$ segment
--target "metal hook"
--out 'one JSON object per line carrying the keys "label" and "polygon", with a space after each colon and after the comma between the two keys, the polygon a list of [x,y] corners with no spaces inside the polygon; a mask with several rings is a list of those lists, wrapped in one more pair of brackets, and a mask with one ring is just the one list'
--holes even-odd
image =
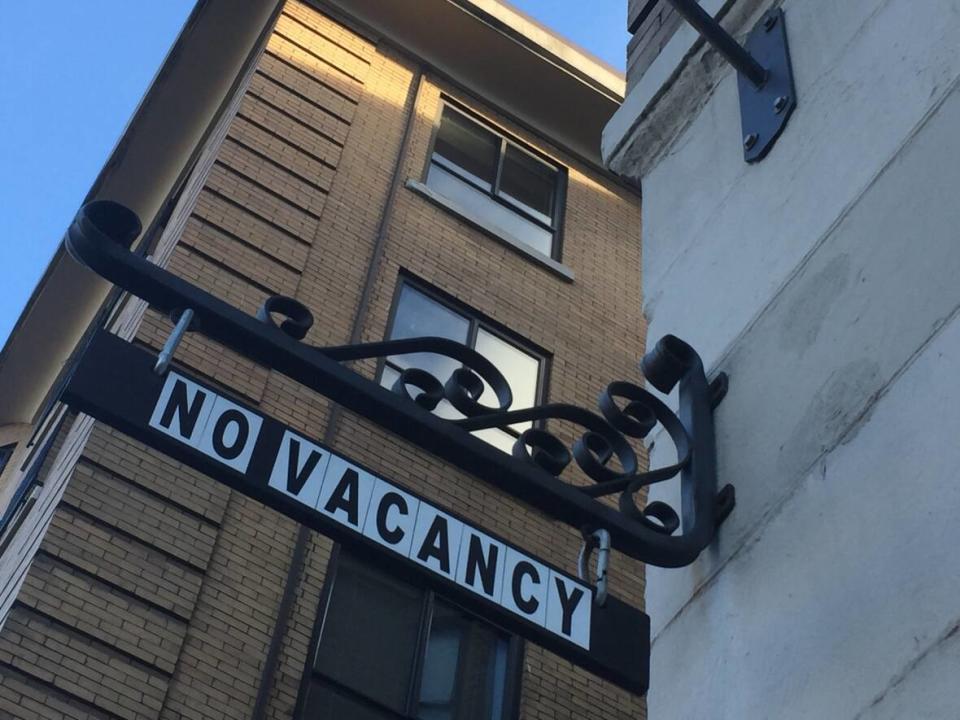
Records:
{"label": "metal hook", "polygon": [[188,308],[182,311],[176,324],[158,356],[156,363],[154,367],[154,372],[160,375],[164,375],[167,371],[177,348],[188,329],[194,315],[193,310]]}
{"label": "metal hook", "polygon": [[595,604],[601,608],[606,602],[608,591],[608,577],[607,572],[609,561],[611,542],[610,533],[604,529],[598,529],[584,536],[584,542],[578,558],[578,577],[586,582],[590,583],[588,564],[594,548],[599,548],[596,566],[596,587]]}

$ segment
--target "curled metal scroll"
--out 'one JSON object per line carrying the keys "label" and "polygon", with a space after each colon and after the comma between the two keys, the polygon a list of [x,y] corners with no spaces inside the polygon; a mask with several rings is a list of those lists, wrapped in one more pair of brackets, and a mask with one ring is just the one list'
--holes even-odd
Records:
{"label": "curled metal scroll", "polygon": [[[677,416],[656,396],[636,384],[623,381],[611,382],[597,397],[600,414],[566,403],[549,403],[531,408],[511,410],[512,392],[505,377],[487,358],[468,346],[441,337],[422,337],[313,349],[336,361],[378,359],[423,353],[438,355],[462,364],[444,381],[419,367],[402,370],[390,390],[431,412],[445,399],[465,417],[447,421],[467,431],[505,428],[518,423],[537,423],[520,434],[512,449],[513,458],[533,464],[559,480],[573,461],[595,486],[574,486],[592,498],[620,492],[620,511],[655,532],[670,536],[681,527],[679,515],[667,504],[653,501],[641,509],[635,498],[644,487],[676,477],[690,461],[691,445],[687,432]],[[308,307],[290,297],[274,296],[267,299],[256,317],[277,327],[276,314],[288,317],[278,327],[298,340],[314,321]],[[660,423],[676,445],[678,462],[641,473],[637,453],[628,438],[643,439]],[[548,420],[563,420],[582,426],[583,432],[570,448],[544,425]],[[486,385],[493,389],[496,405],[481,404]]]}
{"label": "curled metal scroll", "polygon": [[[333,401],[557,519],[585,531],[608,530],[614,548],[645,562],[669,568],[690,564],[713,539],[717,526],[734,505],[731,486],[718,493],[712,412],[724,384],[708,383],[699,356],[687,343],[667,335],[644,358],[640,365],[649,384],[664,394],[679,386],[676,414],[654,395],[633,382],[611,382],[598,396],[598,413],[561,402],[512,411],[513,394],[503,374],[487,359],[472,349],[445,338],[415,338],[337,347],[316,348],[303,341],[313,323],[312,312],[294,298],[271,296],[254,318],[129,250],[142,228],[134,212],[115,202],[96,201],[81,209],[64,239],[70,255],[105,279],[147,301],[154,310],[175,317],[189,309],[194,315],[184,326],[328,397]],[[423,369],[405,368],[390,390],[344,366],[343,362],[425,352],[446,356],[461,365],[443,382]],[[658,424],[666,430],[677,449],[676,463],[643,472],[631,440],[641,440]],[[636,498],[643,488],[680,475],[682,517],[665,503],[651,502],[641,509]],[[503,428],[519,422],[533,422],[536,426],[523,432],[508,456],[469,433],[486,428]],[[545,425],[552,419],[578,424],[584,430],[570,448]],[[560,477],[573,462],[594,484],[585,486],[564,482]],[[445,399],[463,415],[462,419],[444,420],[431,412]],[[618,510],[595,499],[620,492]],[[483,396],[486,385],[492,389],[493,403]]]}

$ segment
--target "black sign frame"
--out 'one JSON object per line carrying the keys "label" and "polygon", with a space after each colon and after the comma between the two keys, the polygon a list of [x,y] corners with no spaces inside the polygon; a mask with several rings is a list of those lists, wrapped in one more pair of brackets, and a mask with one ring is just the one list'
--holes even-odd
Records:
{"label": "black sign frame", "polygon": [[[314,321],[310,310],[294,299],[275,295],[267,299],[254,318],[129,250],[142,225],[130,209],[112,201],[97,201],[81,208],[64,241],[72,257],[178,323],[158,359],[102,331],[93,338],[62,397],[71,405],[303,523],[355,548],[360,555],[411,576],[468,608],[637,694],[647,691],[650,643],[649,617],[606,593],[606,578],[596,595],[588,650],[479,597],[406,558],[394,556],[294,500],[149,427],[155,395],[184,332],[197,332],[258,364],[281,373],[415,445],[589,536],[609,538],[611,547],[645,563],[665,567],[689,566],[711,542],[736,501],[732,485],[718,491],[713,412],[726,393],[725,373],[708,382],[701,358],[690,345],[668,334],[640,362],[648,384],[665,394],[678,387],[678,413],[644,388],[629,382],[611,382],[598,396],[599,413],[561,402],[512,411],[512,392],[502,373],[486,358],[464,345],[442,338],[428,337],[320,348],[302,342]],[[345,366],[344,362],[424,352],[443,354],[460,365],[444,383],[420,368],[406,368],[390,390]],[[524,431],[508,455],[473,435],[472,431],[546,420],[562,420],[582,426],[584,433],[569,447],[541,423]],[[675,464],[644,471],[630,438],[643,438],[659,423],[678,450]],[[645,487],[680,475],[681,514],[664,502],[641,503]],[[573,460],[592,484],[564,481],[560,476]],[[431,412],[445,399],[464,416],[448,421]],[[282,425],[239,402],[236,411],[254,413],[277,434]],[[492,388],[496,403],[484,406],[484,382]],[[616,508],[597,499],[619,492]],[[251,467],[266,461],[252,456]]]}
{"label": "black sign frame", "polygon": [[[589,650],[544,628],[413,561],[384,549],[380,544],[271,487],[265,479],[269,477],[286,431],[290,428],[220,390],[212,391],[237,407],[263,420],[245,472],[234,470],[201,451],[149,426],[167,379],[154,371],[156,356],[101,329],[95,334],[65,388],[63,400],[74,408],[89,415],[309,527],[351,547],[351,552],[390,571],[406,576],[510,632],[516,633],[633,693],[644,695],[649,685],[650,624],[648,615],[610,595],[602,607],[595,604],[593,588],[583,600],[591,605]],[[384,481],[509,547],[513,548],[560,575],[571,576],[545,560],[531,556],[516,545],[474,524],[471,520],[446,509],[390,480]],[[176,375],[209,389],[209,385],[178,369]],[[348,458],[351,463],[374,476],[380,475]],[[342,458],[341,454],[313,440],[309,441]]]}

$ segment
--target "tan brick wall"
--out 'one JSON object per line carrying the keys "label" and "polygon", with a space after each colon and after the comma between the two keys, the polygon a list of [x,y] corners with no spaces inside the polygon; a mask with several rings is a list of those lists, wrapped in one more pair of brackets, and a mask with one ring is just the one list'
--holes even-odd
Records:
{"label": "tan brick wall", "polygon": [[[548,399],[594,408],[597,393],[610,379],[634,379],[646,332],[640,312],[639,198],[431,74],[400,53],[361,36],[304,4],[289,2],[267,46],[167,267],[252,314],[271,293],[294,295],[313,310],[317,320],[306,341],[320,345],[347,343],[357,327],[363,340],[382,340],[400,270],[414,274],[549,351],[552,356]],[[248,719],[258,689],[299,529],[294,522],[102,425],[95,424],[0,640],[0,712],[15,717]],[[195,335],[179,348],[176,362],[310,436],[329,440],[337,450],[573,572],[580,535],[447,464],[425,454],[351,413],[334,413],[325,398]],[[569,169],[562,262],[574,270],[576,281],[568,283],[405,188],[402,179],[420,179],[444,92]],[[643,718],[644,703],[529,643],[524,660],[522,718]],[[311,532],[267,707],[269,718],[289,718],[295,704],[332,547],[330,540]],[[642,606],[643,578],[641,565],[617,555],[611,572],[614,593]],[[158,348],[170,327],[168,320],[148,311],[136,340]],[[364,284],[375,257],[369,306],[358,318]],[[559,423],[550,426],[569,441],[577,430]],[[385,208],[393,209],[380,234]],[[370,375],[372,362],[357,368]],[[393,183],[398,160],[401,182]]]}

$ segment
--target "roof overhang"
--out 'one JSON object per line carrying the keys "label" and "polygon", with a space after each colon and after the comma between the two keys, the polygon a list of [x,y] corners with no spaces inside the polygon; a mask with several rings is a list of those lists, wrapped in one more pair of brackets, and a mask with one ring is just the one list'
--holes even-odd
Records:
{"label": "roof overhang", "polygon": [[600,139],[603,127],[621,104],[625,89],[624,75],[501,0],[395,0],[328,0],[328,4],[414,55],[429,66],[530,127],[600,169]]}

